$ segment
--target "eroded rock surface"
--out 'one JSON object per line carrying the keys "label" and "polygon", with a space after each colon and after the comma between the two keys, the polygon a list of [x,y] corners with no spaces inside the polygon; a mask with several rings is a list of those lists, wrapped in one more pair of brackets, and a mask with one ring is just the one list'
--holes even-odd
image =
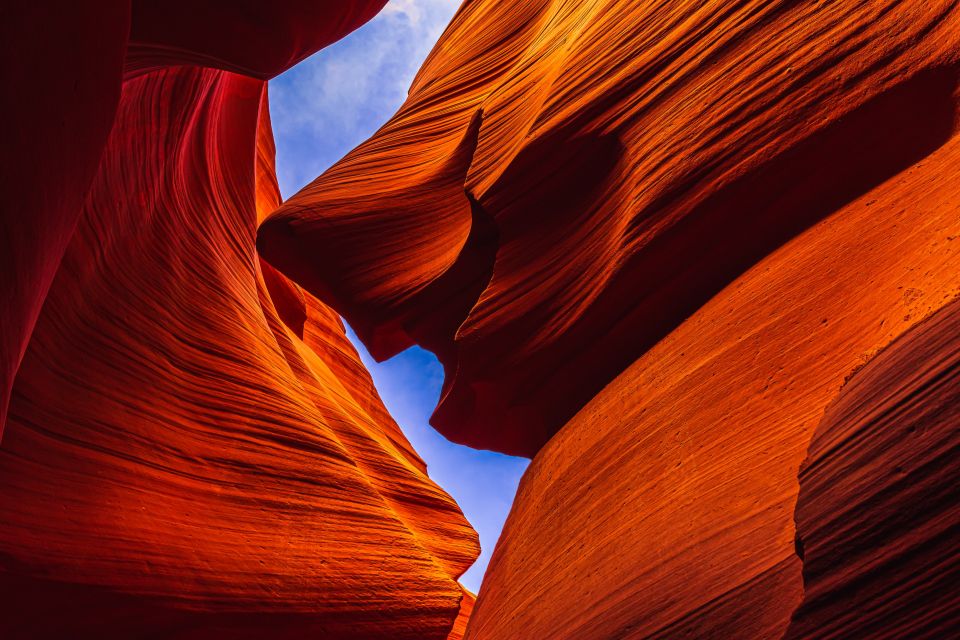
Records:
{"label": "eroded rock surface", "polygon": [[280,208],[261,228],[258,241],[265,258],[343,313],[376,357],[387,357],[416,342],[436,352],[447,369],[447,386],[432,423],[449,438],[466,444],[530,457],[604,386],[753,265],[791,238],[926,157],[954,135],[959,23],[953,2],[874,0],[867,2],[718,2],[538,0],[524,3],[470,2],[464,5],[418,75],[405,105],[379,132]]}
{"label": "eroded rock surface", "polygon": [[[386,411],[337,314],[260,260],[254,245],[256,225],[279,204],[264,80],[225,70],[168,63],[202,61],[183,54],[189,33],[170,33],[177,58],[126,58],[128,72],[121,86],[121,66],[80,59],[101,71],[114,71],[118,97],[111,113],[109,92],[102,96],[111,129],[99,154],[66,150],[51,163],[95,168],[87,186],[62,183],[56,171],[46,177],[71,191],[49,209],[45,200],[32,203],[43,216],[4,209],[4,223],[27,229],[37,241],[23,248],[43,259],[41,272],[17,261],[12,275],[26,287],[51,274],[49,293],[36,288],[28,292],[43,303],[32,334],[19,322],[30,339],[15,379],[0,455],[0,634],[5,638],[157,637],[445,639],[459,616],[463,592],[456,579],[478,556],[477,537],[452,499],[428,478],[424,464]],[[343,3],[343,21],[316,25],[321,33],[341,34],[384,3]],[[266,55],[262,74],[271,74],[326,41],[304,26],[313,38],[296,50]],[[43,215],[60,225],[65,247],[61,262]],[[87,112],[72,113],[67,100],[58,106],[82,129]],[[45,169],[42,161],[23,173],[35,177]],[[220,66],[248,70],[240,59]],[[267,30],[267,35],[285,42],[284,33]],[[134,24],[145,5],[134,4]],[[96,25],[73,25],[96,34]],[[230,33],[229,15],[219,27]]]}
{"label": "eroded rock surface", "polygon": [[[107,3],[91,11],[20,8],[5,23],[4,77],[16,93],[36,93],[36,110],[19,103],[7,121],[22,123],[4,154],[4,250],[0,414],[11,397],[0,453],[0,636],[13,638],[118,637],[343,638],[506,640],[645,638],[944,637],[956,617],[955,395],[956,299],[960,292],[960,116],[960,10],[952,0],[718,2],[545,0],[465,3],[415,81],[405,106],[378,133],[279,209],[264,80],[356,26],[384,4],[287,2]],[[388,416],[337,315],[343,314],[380,359],[417,342],[439,354],[448,375],[434,422],[450,439],[533,458],[476,602],[455,581],[478,554],[475,534]],[[50,83],[21,72],[15,61],[32,56]]]}
{"label": "eroded rock surface", "polygon": [[957,633],[960,572],[960,549],[957,544],[960,516],[957,507],[957,488],[960,484],[960,303],[954,302],[898,339],[850,379],[817,428],[799,477],[800,491],[796,512],[798,551],[803,557],[804,597],[785,638],[946,638]]}
{"label": "eroded rock surface", "polygon": [[[950,1],[781,2],[563,1],[510,2],[466,2],[418,75],[405,105],[381,130],[267,218],[257,241],[266,259],[345,315],[376,357],[387,357],[415,342],[435,351],[446,366],[447,383],[432,422],[449,438],[469,445],[533,457],[480,592],[465,638],[782,638],[799,606],[816,627],[828,624],[806,601],[794,525],[799,469],[825,412],[853,370],[960,294],[960,194],[957,190],[960,9]],[[934,497],[954,484],[943,474],[923,487]],[[943,566],[912,579],[948,579]],[[879,516],[863,504],[862,521]]]}

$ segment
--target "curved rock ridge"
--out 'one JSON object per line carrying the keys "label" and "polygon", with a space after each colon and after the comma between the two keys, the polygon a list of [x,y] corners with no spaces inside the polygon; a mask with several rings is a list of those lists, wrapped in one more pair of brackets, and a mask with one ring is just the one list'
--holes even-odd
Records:
{"label": "curved rock ridge", "polygon": [[[579,412],[535,457],[524,478],[484,579],[465,637],[469,640],[496,640],[509,637],[573,639],[648,638],[766,639],[783,637],[804,597],[803,565],[797,555],[794,518],[799,491],[815,492],[818,484],[798,483],[798,471],[827,408],[834,402],[846,378],[901,334],[960,295],[960,196],[954,176],[960,161],[960,137],[954,136],[935,152],[857,198],[759,261],[637,360]],[[897,609],[913,597],[895,572],[879,575],[863,596],[881,591],[891,597],[870,602],[901,614],[903,627],[922,626],[921,610]],[[855,610],[811,610],[810,637],[864,638],[870,634],[820,635],[827,622],[840,628]],[[925,501],[955,494],[955,478],[946,470],[934,477],[914,478]],[[868,557],[899,562],[898,547],[913,544],[912,531],[900,530],[895,542],[872,549],[873,537],[857,541]],[[866,473],[858,451],[830,451],[824,469]],[[812,503],[797,514],[801,525],[816,531],[832,504]],[[824,522],[822,553],[838,562],[834,525]],[[949,580],[951,568],[946,563],[912,575],[926,581]],[[841,564],[819,589],[824,590],[858,570],[855,564]],[[890,512],[852,503],[862,525]],[[887,399],[878,391],[863,399],[863,411],[882,412]],[[917,375],[906,365],[895,373],[897,385],[912,385]],[[944,361],[952,351],[945,335],[926,352],[941,348]],[[945,387],[930,391],[946,404],[954,402]],[[942,543],[955,554],[958,544],[955,530]],[[943,519],[957,516],[955,500],[944,506]],[[884,446],[864,433],[863,447]],[[936,455],[933,438],[928,449],[915,455]],[[858,475],[835,488],[843,492]],[[889,463],[877,461],[879,474]]]}
{"label": "curved rock ridge", "polygon": [[953,303],[896,341],[851,378],[818,427],[800,474],[800,490],[796,512],[798,551],[803,557],[804,601],[794,616],[786,638],[870,638],[883,639],[952,637],[957,631],[960,605],[960,547],[957,543],[960,524],[956,495],[960,480],[960,317],[960,302]]}
{"label": "curved rock ridge", "polygon": [[384,6],[386,0],[354,0],[334,3],[305,0],[282,0],[266,4],[248,0],[194,3],[147,0],[102,0],[93,5],[38,0],[14,2],[5,7],[0,32],[2,55],[0,79],[9,95],[29,96],[29,100],[4,100],[3,117],[12,124],[0,156],[0,192],[5,206],[0,218],[0,377],[0,438],[13,381],[43,301],[75,227],[111,127],[118,102],[122,78],[173,64],[204,64],[267,79],[360,26]]}
{"label": "curved rock ridge", "polygon": [[131,0],[130,43],[125,63],[128,75],[166,66],[192,64],[223,69],[263,79],[273,77],[320,49],[340,39],[376,15],[388,0],[319,1],[315,0],[206,0],[200,3],[187,0]]}
{"label": "curved rock ridge", "polygon": [[462,640],[466,631],[467,626],[475,603],[476,597],[472,592],[464,589],[463,598],[461,605],[460,612],[448,637],[447,640]]}
{"label": "curved rock ridge", "polygon": [[[268,269],[261,273],[253,246],[257,219],[277,203],[265,109],[256,143],[264,83],[222,71],[182,67],[143,75],[125,83],[118,116],[80,223],[49,294],[15,385],[8,427],[0,454],[1,511],[5,525],[0,534],[0,580],[17,605],[3,617],[4,637],[61,637],[78,632],[191,634],[209,631],[231,637],[303,637],[303,633],[326,633],[339,638],[445,638],[457,614],[462,593],[455,580],[478,554],[476,536],[453,501],[426,478],[425,467],[386,412],[335,314]],[[261,169],[255,186],[254,155]]]}
{"label": "curved rock ridge", "polygon": [[[18,92],[36,91],[36,109],[14,104],[9,122],[23,123],[4,152],[3,281],[0,421],[10,395],[0,465],[0,638],[88,637],[541,640],[946,637],[957,620],[956,391],[960,242],[960,6],[956,0],[712,1],[467,0],[415,80],[406,104],[378,133],[281,207],[264,80],[371,16],[384,1],[234,3],[107,2],[88,12],[38,2],[6,13],[4,83]],[[478,554],[477,536],[389,416],[343,327],[341,312],[380,359],[418,342],[438,354],[448,374],[434,423],[457,442],[533,457],[476,599],[455,581]],[[32,54],[49,85],[16,66]]]}
{"label": "curved rock ridge", "polygon": [[530,457],[603,387],[750,267],[791,238],[931,153],[953,135],[960,13],[952,0],[871,0],[863,2],[719,2],[540,0],[518,4],[476,0],[464,4],[418,75],[405,104],[380,131],[277,210],[260,229],[258,243],[265,258],[344,315],[377,358],[385,358],[416,342],[438,353],[448,378],[432,423],[455,442]]}
{"label": "curved rock ridge", "polygon": [[[93,166],[87,186],[61,183],[78,207],[76,231],[67,230],[68,198],[52,189],[62,208],[45,210],[65,235],[62,263],[45,228],[23,223],[53,280],[48,292],[30,291],[43,303],[15,378],[0,458],[0,638],[134,637],[427,639],[447,639],[466,599],[457,579],[479,554],[477,537],[453,500],[430,480],[423,463],[385,409],[337,314],[259,259],[254,246],[256,227],[279,203],[264,81],[228,71],[190,66],[138,67],[120,85],[121,55],[109,58],[113,66],[79,57],[77,64],[114,72],[118,93],[100,151],[63,149],[65,169]],[[357,19],[372,3],[341,3]],[[96,34],[98,24],[76,23]],[[33,277],[24,266],[15,276]]]}

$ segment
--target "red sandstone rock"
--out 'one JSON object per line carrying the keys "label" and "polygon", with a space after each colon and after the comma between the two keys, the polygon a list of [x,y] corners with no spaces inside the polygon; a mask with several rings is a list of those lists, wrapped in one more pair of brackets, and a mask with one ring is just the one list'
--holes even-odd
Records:
{"label": "red sandstone rock", "polygon": [[652,348],[594,398],[536,457],[522,482],[514,507],[487,571],[466,638],[499,638],[523,628],[533,637],[580,638],[781,638],[803,596],[802,565],[795,551],[794,518],[800,466],[825,408],[834,400],[845,378],[878,350],[927,315],[960,294],[960,244],[960,208],[943,171],[960,160],[960,139],[956,138],[922,162],[865,194],[763,259]]}
{"label": "red sandstone rock", "polygon": [[[44,303],[16,378],[0,458],[0,638],[146,637],[205,638],[447,638],[464,595],[456,579],[478,556],[477,537],[451,498],[427,478],[426,468],[384,408],[337,315],[260,260],[254,248],[255,227],[279,203],[264,81],[226,71],[184,66],[150,71],[139,62],[123,84],[116,116],[89,190],[53,172],[61,208],[43,210],[60,225],[66,251],[49,291],[26,292]],[[68,146],[51,168],[97,166],[92,143],[75,152]],[[44,259],[42,274],[56,270],[55,244],[42,234],[27,248]],[[75,233],[67,233],[68,195],[75,206],[85,199]],[[43,170],[43,162],[23,172],[32,179]],[[119,85],[119,55],[111,80]],[[28,217],[19,228],[34,234]],[[16,277],[31,275],[17,263]],[[345,27],[326,24],[328,35]],[[5,213],[4,224],[22,224]]]}
{"label": "red sandstone rock", "polygon": [[343,37],[370,19],[386,4],[386,0],[319,1],[315,0],[206,0],[199,2],[188,0],[131,0],[130,46],[126,62],[128,72],[136,72],[169,65],[195,64],[228,70],[264,79],[278,74],[320,49]]}
{"label": "red sandstone rock", "polygon": [[0,79],[4,94],[0,116],[7,124],[0,152],[0,278],[0,438],[1,442],[10,390],[34,324],[80,214],[82,204],[95,172],[116,111],[129,21],[129,3],[122,0],[105,0],[92,5],[34,0],[5,5],[0,22]]}
{"label": "red sandstone rock", "polygon": [[387,0],[360,0],[338,3],[291,0],[276,2],[161,2],[147,0],[108,0],[90,5],[50,0],[15,2],[3,12],[0,72],[7,95],[26,97],[3,102],[3,121],[11,123],[1,152],[0,187],[5,209],[0,217],[0,318],[3,328],[0,346],[0,433],[2,437],[9,391],[45,296],[74,229],[114,118],[124,68],[129,76],[174,64],[203,64],[263,78],[271,77],[358,27],[379,11]]}
{"label": "red sandstone rock", "polygon": [[[292,331],[281,322],[295,303],[278,292],[283,276],[261,277],[252,243],[256,221],[254,161],[263,82],[220,71],[180,68],[143,75],[125,83],[117,120],[80,224],[48,297],[15,385],[7,431],[0,454],[2,592],[11,594],[0,620],[5,637],[62,637],[85,634],[193,636],[200,633],[236,637],[301,637],[306,633],[326,633],[338,638],[445,638],[457,614],[461,593],[455,579],[477,556],[476,537],[451,499],[426,478],[425,468],[383,408],[336,315],[303,295],[301,328]],[[256,181],[261,204],[272,189],[271,166]]]}
{"label": "red sandstone rock", "polygon": [[461,640],[464,636],[475,602],[476,596],[464,588],[464,596],[461,602],[460,612],[452,628],[447,640]]}
{"label": "red sandstone rock", "polygon": [[[116,100],[126,12],[105,10],[102,42],[61,25],[31,45],[53,60],[75,52],[79,83],[13,78],[17,91],[40,88],[39,104],[92,127],[57,148],[53,127],[10,148],[51,156],[50,203],[24,203],[31,216],[3,215],[14,277],[6,276],[2,394],[21,360],[0,457],[0,635],[17,639],[104,636],[538,639],[944,636],[955,618],[956,508],[954,501],[956,323],[960,221],[957,179],[958,14],[952,2],[869,0],[861,3],[475,2],[466,4],[414,83],[408,103],[378,134],[272,216],[278,200],[262,80],[369,16],[378,3],[283,3],[267,13],[202,13],[183,21],[187,6],[135,3],[120,109],[104,147]],[[534,456],[475,606],[454,580],[476,556],[476,537],[386,413],[336,314],[284,274],[345,313],[379,358],[417,342],[439,353],[449,373],[436,423],[459,442]],[[42,162],[10,174],[27,188],[45,187]],[[24,13],[12,25],[42,25],[49,15]],[[77,95],[77,113],[65,114],[63,99]],[[252,248],[257,223],[260,247],[278,271]],[[165,67],[175,61],[219,68]]]}
{"label": "red sandstone rock", "polygon": [[[267,218],[257,242],[266,259],[344,314],[378,358],[417,342],[437,352],[448,378],[433,422],[449,438],[474,446],[534,457],[484,580],[466,635],[467,639],[782,638],[803,599],[804,582],[793,539],[799,470],[823,414],[852,370],[960,293],[960,198],[957,190],[960,15],[953,2],[871,0],[864,2],[476,2],[465,4],[421,71],[404,106],[379,132]],[[951,476],[941,475],[924,488],[934,496],[952,486]],[[806,605],[812,630],[834,624]],[[949,580],[946,567],[922,576]]]}
{"label": "red sandstone rock", "polygon": [[2,119],[10,124],[0,158],[0,192],[5,206],[0,217],[0,370],[0,437],[2,433],[10,388],[46,294],[77,221],[116,111],[123,71],[129,76],[175,64],[199,64],[237,71],[265,79],[280,72],[367,21],[385,4],[385,0],[360,0],[334,3],[291,0],[267,3],[246,1],[186,2],[106,0],[93,5],[38,0],[14,2],[4,9],[0,35],[0,78],[8,95],[25,97],[4,101]]}

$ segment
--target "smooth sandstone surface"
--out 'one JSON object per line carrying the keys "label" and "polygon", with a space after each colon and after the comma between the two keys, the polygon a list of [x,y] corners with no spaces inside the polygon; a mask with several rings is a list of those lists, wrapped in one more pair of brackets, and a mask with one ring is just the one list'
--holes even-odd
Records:
{"label": "smooth sandstone surface", "polygon": [[131,0],[130,42],[125,64],[128,75],[159,67],[181,64],[193,64],[228,70],[263,79],[273,77],[320,49],[338,40],[369,20],[381,10],[388,0],[273,0],[266,2],[259,0]]}
{"label": "smooth sandstone surface", "polygon": [[[27,345],[13,386],[0,459],[0,638],[296,638],[447,639],[467,597],[456,580],[478,555],[477,537],[453,500],[429,479],[424,465],[384,407],[337,314],[260,260],[254,245],[256,227],[279,203],[264,81],[221,69],[137,63],[122,80],[121,55],[112,67],[80,57],[78,63],[115,73],[116,105],[105,91],[100,106],[108,109],[102,151],[64,149],[50,160],[51,192],[68,187],[56,208],[35,208],[58,224],[65,248],[61,260],[40,215],[3,216],[37,240],[19,255],[42,258],[53,282],[48,291],[28,290],[43,305],[33,328],[21,323]],[[62,99],[57,110],[77,126],[104,127]],[[88,186],[74,185],[53,169],[85,170],[93,163]],[[24,187],[36,188],[44,158],[24,170]],[[18,261],[11,275],[27,290],[35,274]],[[375,3],[346,3],[347,15],[366,16]],[[98,27],[77,22],[80,43]],[[342,33],[344,23],[331,23],[328,33]],[[5,306],[4,314],[31,310]]]}
{"label": "smooth sandstone surface", "polygon": [[[794,519],[803,485],[799,470],[826,411],[847,379],[886,346],[960,295],[960,194],[957,189],[960,11],[953,1],[763,2],[465,2],[414,82],[407,102],[381,130],[266,219],[257,236],[263,257],[341,312],[378,358],[416,343],[437,352],[448,374],[433,424],[453,441],[533,458],[473,609],[466,638],[779,638],[844,624],[807,601]],[[897,608],[914,597],[885,582],[902,574],[877,578],[900,602],[888,606],[903,613],[905,628],[922,628],[915,614]],[[950,567],[905,569],[911,580],[948,580]],[[932,497],[954,484],[947,473],[923,485]],[[864,637],[870,628],[852,621],[836,637]],[[883,518],[871,503],[855,514],[864,520]]]}
{"label": "smooth sandstone surface", "polygon": [[530,630],[530,638],[781,638],[803,596],[802,564],[796,553],[794,520],[799,488],[798,471],[826,407],[835,400],[846,378],[904,331],[960,294],[960,201],[942,172],[960,160],[960,139],[955,139],[930,157],[861,197],[755,265],[612,382],[536,456],[523,482],[487,572],[466,638],[504,638],[519,629]]}
{"label": "smooth sandstone surface", "polygon": [[378,359],[417,343],[436,352],[447,369],[446,389],[432,421],[447,437],[467,445],[531,457],[603,387],[755,263],[799,233],[928,155],[953,136],[959,32],[955,3],[943,0],[844,2],[718,2],[538,0],[520,3],[465,2],[413,83],[408,101],[380,131],[281,207],[260,229],[258,243],[264,258],[339,310]]}

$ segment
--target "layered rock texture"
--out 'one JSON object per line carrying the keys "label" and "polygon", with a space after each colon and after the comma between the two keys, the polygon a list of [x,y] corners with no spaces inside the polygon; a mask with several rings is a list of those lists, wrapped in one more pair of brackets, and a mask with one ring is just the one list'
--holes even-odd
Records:
{"label": "layered rock texture", "polygon": [[938,313],[960,294],[960,139],[957,135],[960,73],[960,7],[948,0],[866,0],[859,2],[721,2],[537,0],[523,3],[467,1],[420,72],[403,107],[379,132],[271,215],[259,230],[258,245],[264,258],[345,316],[376,357],[385,358],[414,343],[435,351],[448,375],[433,422],[450,439],[476,447],[533,457],[467,626],[468,640],[633,638],[944,637],[956,632],[957,503],[953,311]]}
{"label": "layered rock texture", "polygon": [[474,594],[464,589],[464,596],[460,606],[460,612],[454,624],[448,637],[448,640],[462,640],[466,631],[467,626],[472,613],[476,598]]}
{"label": "layered rock texture", "polygon": [[960,520],[956,512],[960,467],[960,302],[955,302],[901,337],[848,381],[818,426],[800,474],[800,491],[796,512],[798,552],[803,560],[804,596],[786,638],[870,637],[875,638],[945,638],[957,634],[960,573],[960,550],[956,544]]}
{"label": "layered rock texture", "polygon": [[105,0],[92,5],[43,0],[13,2],[3,13],[0,73],[6,93],[30,98],[4,101],[5,121],[18,123],[7,135],[0,174],[5,213],[0,222],[0,274],[3,297],[0,313],[3,329],[0,345],[0,426],[2,430],[11,384],[47,291],[78,220],[83,202],[97,168],[118,102],[122,78],[169,65],[198,64],[236,71],[265,80],[369,20],[384,4],[386,0],[355,0],[337,3],[302,0],[280,0],[266,4],[252,0],[193,2],[169,2],[158,0]]}
{"label": "layered rock texture", "polygon": [[[4,149],[3,385],[11,397],[0,454],[0,638],[29,638],[448,638],[465,597],[456,579],[478,556],[477,537],[453,500],[428,478],[425,466],[386,411],[337,314],[260,260],[254,248],[256,225],[279,204],[264,78],[356,27],[385,4],[381,2],[208,3],[205,8],[146,2],[59,11],[42,3],[12,10],[13,41],[33,48],[3,56],[17,92],[40,88],[36,106],[24,101],[11,149]],[[38,68],[15,66],[47,45]]]}
{"label": "layered rock texture", "polygon": [[[467,0],[417,77],[404,106],[377,134],[281,207],[264,81],[370,18],[385,2],[137,2],[74,6],[37,2],[4,10],[4,87],[32,99],[5,103],[11,136],[3,152],[0,397],[0,638],[281,638],[503,640],[659,638],[946,638],[958,634],[959,513],[956,488],[960,384],[960,7],[952,0],[678,2],[673,0]],[[437,352],[448,373],[434,424],[456,442],[533,458],[476,600],[455,582],[478,554],[476,535],[390,418],[345,333],[341,313],[380,359],[416,343]]]}

